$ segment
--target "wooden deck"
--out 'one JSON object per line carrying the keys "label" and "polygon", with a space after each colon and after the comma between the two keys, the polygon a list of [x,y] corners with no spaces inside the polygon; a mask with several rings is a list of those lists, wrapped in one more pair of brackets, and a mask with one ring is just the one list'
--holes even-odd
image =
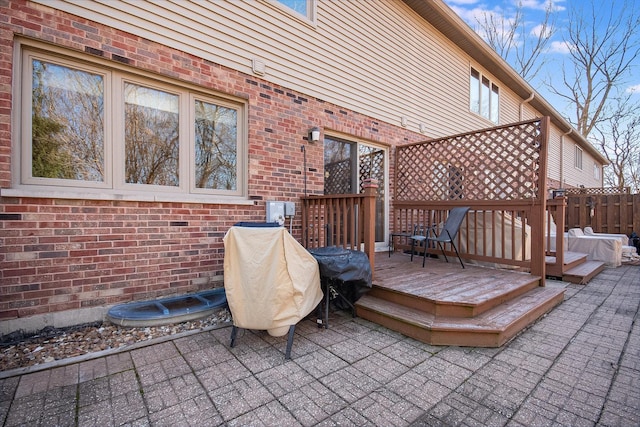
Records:
{"label": "wooden deck", "polygon": [[540,287],[539,277],[514,271],[492,269],[468,265],[463,269],[455,259],[448,263],[438,259],[428,257],[426,267],[422,268],[422,258],[416,257],[411,263],[409,255],[397,252],[389,258],[386,252],[376,254],[373,288],[356,303],[356,311],[359,316],[429,344],[489,347],[499,347],[562,301],[564,297],[564,289]]}

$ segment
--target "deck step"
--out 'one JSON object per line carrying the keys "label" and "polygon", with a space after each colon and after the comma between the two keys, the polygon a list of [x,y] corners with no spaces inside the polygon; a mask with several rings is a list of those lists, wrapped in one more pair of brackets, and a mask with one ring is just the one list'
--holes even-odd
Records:
{"label": "deck step", "polygon": [[356,304],[357,315],[361,317],[426,343],[434,345],[445,345],[491,347],[499,347],[515,336],[520,331],[563,301],[565,289],[554,289],[542,287],[537,287],[502,304],[472,318],[466,318],[436,315],[369,295],[362,296]]}
{"label": "deck step", "polygon": [[565,271],[561,280],[577,284],[586,284],[595,276],[605,269],[605,263],[598,261],[586,261]]}
{"label": "deck step", "polygon": [[563,266],[557,265],[556,257],[548,256],[546,258],[546,272],[547,276],[554,277],[562,278],[564,272],[574,267],[576,267],[586,262],[588,255],[583,253],[574,252],[570,252],[566,251],[563,257]]}
{"label": "deck step", "polygon": [[538,287],[540,283],[540,278],[526,274],[510,276],[509,282],[496,280],[495,274],[502,274],[494,270],[487,270],[483,276],[467,283],[449,282],[445,280],[435,289],[417,281],[412,287],[406,285],[398,289],[374,285],[367,295],[396,303],[402,306],[414,309],[438,316],[468,318],[477,316],[501,304]]}

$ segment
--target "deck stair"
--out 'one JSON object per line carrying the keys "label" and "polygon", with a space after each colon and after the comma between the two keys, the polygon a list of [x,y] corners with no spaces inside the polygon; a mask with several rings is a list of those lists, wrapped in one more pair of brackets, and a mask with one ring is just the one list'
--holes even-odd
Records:
{"label": "deck stair", "polygon": [[577,284],[586,284],[594,277],[602,271],[605,267],[605,263],[598,261],[587,261],[587,254],[574,252],[564,252],[564,262],[562,266],[558,265],[554,256],[546,256],[546,273],[548,277],[557,277],[564,281]]}
{"label": "deck stair", "polygon": [[404,266],[376,269],[373,288],[356,302],[356,311],[358,316],[426,343],[434,345],[445,345],[491,347],[500,347],[529,325],[564,300],[564,289],[540,287],[540,278],[522,273],[469,266],[463,269],[432,259],[426,268],[422,269],[421,262],[405,262]]}

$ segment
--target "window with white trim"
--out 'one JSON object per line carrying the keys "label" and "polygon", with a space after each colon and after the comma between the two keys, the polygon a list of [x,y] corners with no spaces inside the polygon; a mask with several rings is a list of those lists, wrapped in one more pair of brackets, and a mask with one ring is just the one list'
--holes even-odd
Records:
{"label": "window with white trim", "polygon": [[493,83],[485,76],[477,70],[471,67],[470,72],[470,110],[475,113],[497,124],[499,120],[499,89],[497,85]]}
{"label": "window with white trim", "polygon": [[595,163],[594,163],[593,167],[594,166],[593,170],[594,174],[594,179],[599,180],[600,180],[601,176],[601,170],[599,165]]}
{"label": "window with white trim", "polygon": [[110,68],[103,63],[56,55],[24,47],[22,66],[21,160],[20,186],[42,186],[46,188],[99,190],[103,193],[128,193],[195,194],[239,197],[246,195],[245,171],[246,165],[245,104],[172,81],[165,81],[130,73],[128,69]]}
{"label": "window with white trim", "polygon": [[574,159],[574,167],[581,170],[583,169],[582,158],[583,160],[583,150],[577,145],[575,146]]}

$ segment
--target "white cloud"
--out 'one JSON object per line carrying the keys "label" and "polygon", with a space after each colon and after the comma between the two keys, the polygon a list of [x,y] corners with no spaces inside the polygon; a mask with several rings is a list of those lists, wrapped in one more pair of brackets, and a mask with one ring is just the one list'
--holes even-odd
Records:
{"label": "white cloud", "polygon": [[548,26],[545,27],[543,24],[538,24],[531,29],[530,34],[536,38],[541,36],[543,32],[543,31],[547,33],[542,36],[547,37],[549,37],[550,34],[552,30],[553,29]]}
{"label": "white cloud", "polygon": [[634,85],[627,88],[626,91],[629,93],[636,94],[640,94],[640,84],[636,84],[638,85]]}
{"label": "white cloud", "polygon": [[478,24],[476,23],[483,21],[485,14],[492,12],[488,10],[481,8],[475,8],[469,9],[452,5],[451,4],[451,9],[466,22],[471,26],[474,27]]}
{"label": "white cloud", "polygon": [[526,8],[536,10],[545,11],[551,4],[551,9],[555,11],[564,11],[566,8],[560,4],[565,0],[522,0],[521,4],[523,8]]}
{"label": "white cloud", "polygon": [[551,41],[549,52],[552,53],[566,54],[570,53],[570,47],[566,42],[562,41]]}

